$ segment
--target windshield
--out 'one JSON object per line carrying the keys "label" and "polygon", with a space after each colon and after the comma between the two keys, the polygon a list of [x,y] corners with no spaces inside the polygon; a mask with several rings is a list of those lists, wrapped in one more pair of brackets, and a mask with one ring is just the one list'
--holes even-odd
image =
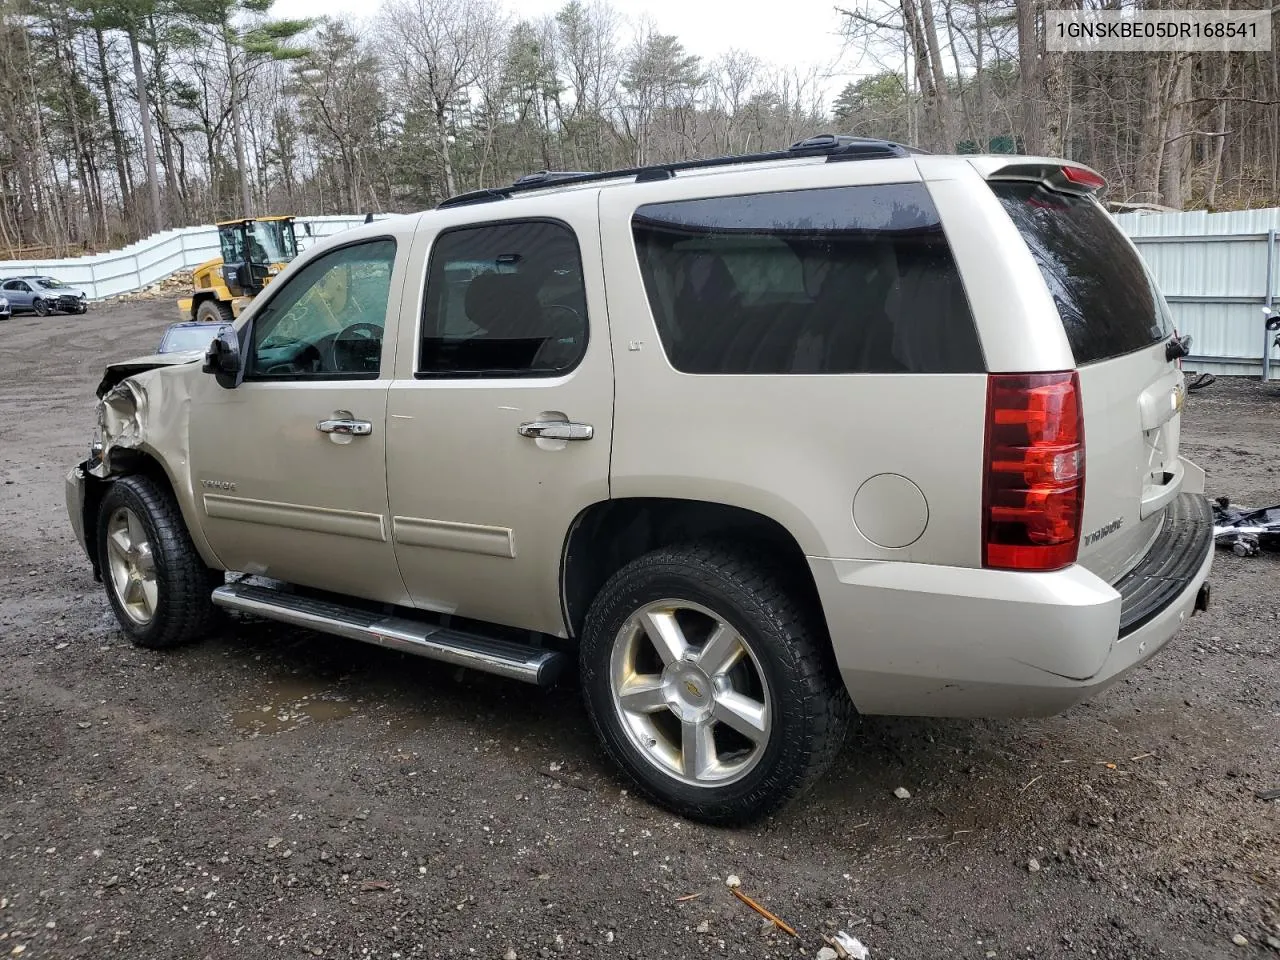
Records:
{"label": "windshield", "polygon": [[42,286],[49,289],[60,289],[65,288],[65,284],[51,277],[41,277],[36,280],[37,283]]}
{"label": "windshield", "polygon": [[190,351],[205,351],[212,341],[222,330],[227,329],[229,325],[207,324],[199,327],[177,327],[169,329],[162,340],[158,353]]}
{"label": "windshield", "polygon": [[288,262],[297,256],[296,242],[291,221],[254,221],[250,238],[250,244],[254,262],[263,263]]}

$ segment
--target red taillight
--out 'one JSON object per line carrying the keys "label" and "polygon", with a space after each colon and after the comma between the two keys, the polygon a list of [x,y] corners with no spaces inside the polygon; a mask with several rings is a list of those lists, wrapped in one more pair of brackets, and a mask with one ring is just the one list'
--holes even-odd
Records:
{"label": "red taillight", "polygon": [[1083,167],[1071,166],[1063,166],[1060,171],[1065,179],[1074,184],[1087,187],[1094,190],[1100,189],[1106,186],[1105,179],[1092,170]]}
{"label": "red taillight", "polygon": [[1075,562],[1078,552],[1084,489],[1084,435],[1078,374],[1072,372],[1020,375],[989,375],[988,387],[983,512],[983,564],[989,568],[1044,571],[1059,569]]}

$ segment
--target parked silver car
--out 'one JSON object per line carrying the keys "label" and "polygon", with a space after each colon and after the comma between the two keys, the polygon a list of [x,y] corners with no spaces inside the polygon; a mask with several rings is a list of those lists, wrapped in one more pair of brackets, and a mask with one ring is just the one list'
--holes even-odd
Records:
{"label": "parked silver car", "polygon": [[5,296],[0,295],[0,321],[11,319],[12,309],[8,300]]}
{"label": "parked silver car", "polygon": [[87,311],[87,295],[83,290],[69,286],[52,277],[43,275],[28,275],[9,279],[0,286],[0,295],[7,299],[13,312],[26,311],[42,316],[55,312],[82,314]]}

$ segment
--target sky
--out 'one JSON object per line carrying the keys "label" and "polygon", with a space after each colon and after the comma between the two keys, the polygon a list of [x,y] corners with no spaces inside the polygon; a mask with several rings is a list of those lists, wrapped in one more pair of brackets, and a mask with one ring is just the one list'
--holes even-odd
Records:
{"label": "sky", "polygon": [[[838,32],[840,18],[835,9],[837,0],[785,0],[781,3],[754,0],[613,0],[612,5],[625,17],[633,21],[647,13],[659,32],[677,35],[689,51],[710,60],[729,49],[737,47],[777,66],[817,67],[826,78],[823,87],[827,108],[848,81],[870,71],[871,65],[858,63],[853,55],[843,55],[843,44]],[[327,15],[344,15],[360,20],[376,9],[376,0],[277,0],[270,13],[277,17],[317,17]],[[565,0],[505,0],[504,7],[512,15],[531,19],[556,12]],[[625,27],[620,36],[630,38]]]}

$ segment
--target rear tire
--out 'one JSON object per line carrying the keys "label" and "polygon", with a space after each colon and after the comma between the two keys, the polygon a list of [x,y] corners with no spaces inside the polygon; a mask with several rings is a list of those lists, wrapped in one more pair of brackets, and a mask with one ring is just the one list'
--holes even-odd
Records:
{"label": "rear tire", "polygon": [[47,302],[39,298],[33,299],[32,308],[36,316],[44,317],[48,316],[50,312]]}
{"label": "rear tire", "polygon": [[224,580],[222,573],[208,569],[196,551],[174,498],[167,488],[145,476],[135,475],[115,479],[103,496],[98,517],[96,539],[106,593],[120,626],[135,645],[157,650],[201,639],[215,624],[218,613],[211,600],[212,590]]}
{"label": "rear tire", "polygon": [[231,306],[219,301],[206,299],[196,307],[195,320],[202,322],[232,322],[234,318]]}
{"label": "rear tire", "polygon": [[607,752],[649,798],[684,817],[712,824],[744,824],[763,818],[805,792],[830,766],[843,742],[852,708],[834,665],[820,613],[787,576],[762,556],[733,545],[690,545],[660,549],[637,559],[614,575],[594,600],[585,621],[580,650],[581,675],[588,713]]}

